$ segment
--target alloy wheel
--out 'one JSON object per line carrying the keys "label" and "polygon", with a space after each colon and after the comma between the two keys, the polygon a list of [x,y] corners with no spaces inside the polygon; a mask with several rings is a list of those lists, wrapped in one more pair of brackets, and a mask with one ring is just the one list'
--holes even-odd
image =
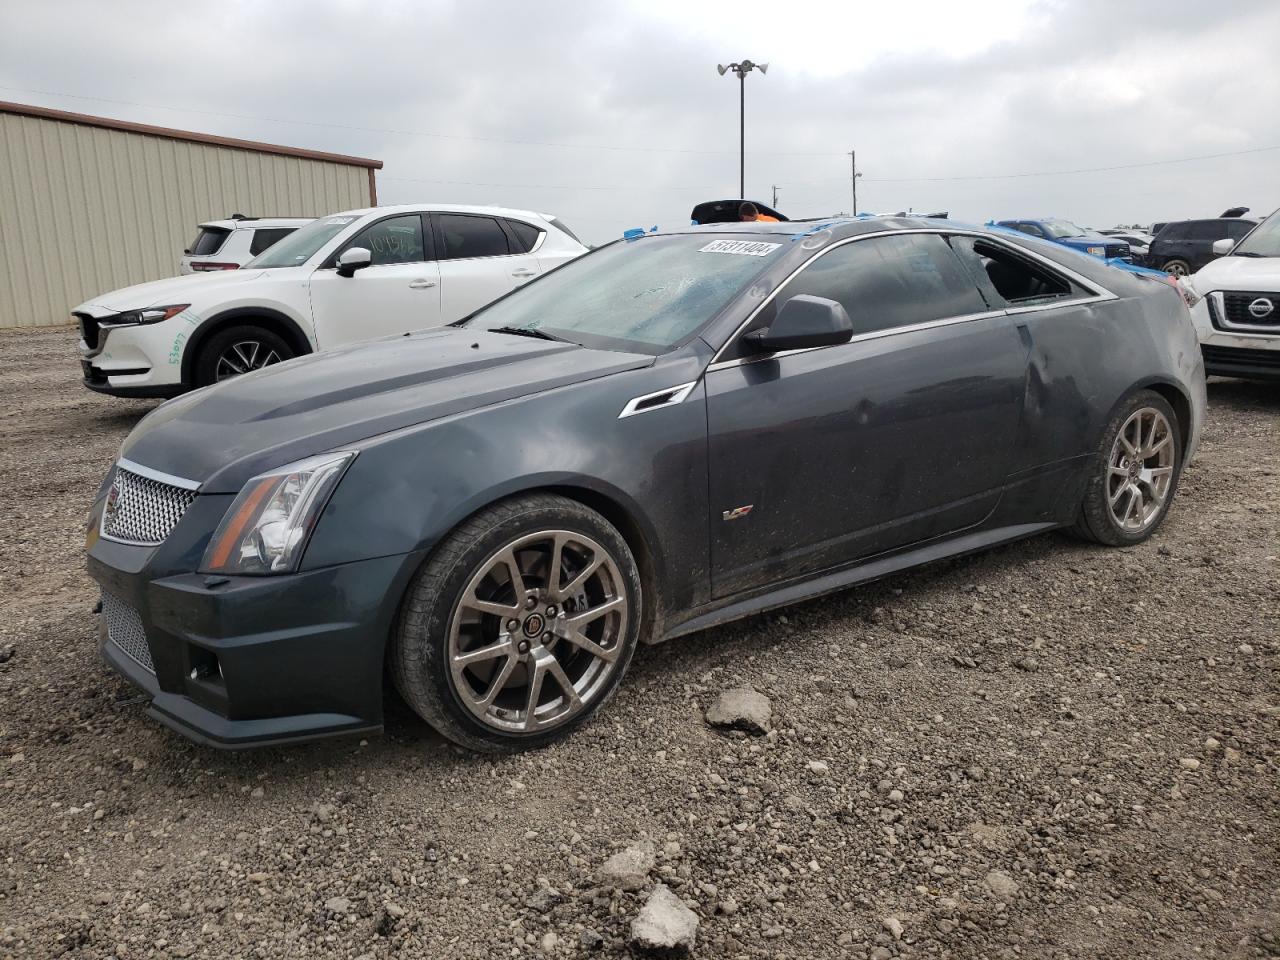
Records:
{"label": "alloy wheel", "polygon": [[1165,415],[1153,407],[1144,407],[1137,410],[1126,419],[1114,442],[1108,462],[1107,483],[1107,499],[1113,520],[1124,531],[1134,533],[1143,531],[1157,520],[1171,488],[1175,466],[1174,460],[1176,447],[1171,426]]}
{"label": "alloy wheel", "polygon": [[606,688],[618,666],[630,610],[619,565],[599,543],[580,533],[556,529],[527,534],[496,551],[478,569],[455,604],[450,623],[447,654],[452,685],[463,706],[483,725],[506,734],[541,732],[562,725],[588,708]]}
{"label": "alloy wheel", "polygon": [[1178,277],[1189,276],[1188,268],[1180,261],[1173,261],[1165,265],[1165,271],[1172,276]]}
{"label": "alloy wheel", "polygon": [[221,381],[279,362],[283,359],[276,350],[258,340],[241,340],[230,345],[218,356],[215,368],[215,379]]}

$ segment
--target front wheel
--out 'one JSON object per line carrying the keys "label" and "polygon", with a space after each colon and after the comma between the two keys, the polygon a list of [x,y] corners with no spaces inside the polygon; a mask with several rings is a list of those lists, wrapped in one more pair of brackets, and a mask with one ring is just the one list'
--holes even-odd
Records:
{"label": "front wheel", "polygon": [[286,341],[276,333],[258,326],[242,325],[218,331],[203,344],[196,360],[196,386],[206,386],[292,358],[295,354]]}
{"label": "front wheel", "polygon": [[1091,459],[1090,471],[1080,515],[1073,529],[1079,536],[1112,546],[1128,546],[1142,542],[1152,534],[1167,514],[1177,487],[1182,466],[1182,443],[1176,415],[1169,403],[1157,393],[1143,390],[1128,399],[1109,423],[1095,457]]}
{"label": "front wheel", "polygon": [[1172,259],[1165,262],[1163,268],[1165,272],[1172,276],[1179,277],[1189,276],[1192,272],[1189,263],[1180,259]]}
{"label": "front wheel", "polygon": [[642,588],[635,561],[624,538],[603,517],[575,501],[557,495],[539,494],[500,503],[463,523],[441,543],[410,586],[391,653],[392,679],[407,703],[440,733],[463,746],[484,752],[504,752],[541,746],[563,736],[602,707],[615,692],[634,653],[642,618]]}

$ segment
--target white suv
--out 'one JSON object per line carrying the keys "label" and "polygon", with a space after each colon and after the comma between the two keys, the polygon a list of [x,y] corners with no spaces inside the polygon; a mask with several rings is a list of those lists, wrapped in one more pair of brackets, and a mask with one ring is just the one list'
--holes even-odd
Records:
{"label": "white suv", "polygon": [[239,270],[191,275],[147,283],[105,294],[76,307],[84,384],[92,390],[122,396],[170,396],[296,356],[346,343],[446,324],[462,318],[531,279],[587,251],[554,216],[504,208],[439,205],[404,205],[350,211],[317,219],[283,239]]}
{"label": "white suv", "polygon": [[211,272],[237,269],[300,227],[312,222],[312,218],[271,218],[247,217],[237,214],[226,220],[209,221],[198,225],[199,232],[189,248],[183,251],[179,272],[183,275],[199,272]]}
{"label": "white suv", "polygon": [[1227,238],[1213,243],[1213,252],[1221,256],[1181,282],[1192,303],[1192,316],[1199,336],[1207,374],[1251,379],[1280,379],[1280,213],[1278,209],[1237,243]]}

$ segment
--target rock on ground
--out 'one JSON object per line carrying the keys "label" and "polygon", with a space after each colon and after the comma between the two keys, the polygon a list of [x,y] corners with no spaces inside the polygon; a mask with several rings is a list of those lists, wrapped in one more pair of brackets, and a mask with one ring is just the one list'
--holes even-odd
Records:
{"label": "rock on ground", "polygon": [[634,892],[642,889],[647,885],[649,874],[656,862],[652,843],[646,842],[632,845],[610,857],[601,867],[598,873],[598,878],[602,884],[626,891]]}
{"label": "rock on ground", "polygon": [[699,922],[697,915],[664,884],[658,884],[650,894],[640,912],[630,926],[630,941],[632,946],[642,951],[664,955],[677,955],[687,953],[694,948]]}
{"label": "rock on ground", "polygon": [[714,727],[740,730],[755,735],[767,734],[771,728],[772,716],[771,702],[768,697],[751,688],[735,688],[723,692],[706,712],[706,721]]}

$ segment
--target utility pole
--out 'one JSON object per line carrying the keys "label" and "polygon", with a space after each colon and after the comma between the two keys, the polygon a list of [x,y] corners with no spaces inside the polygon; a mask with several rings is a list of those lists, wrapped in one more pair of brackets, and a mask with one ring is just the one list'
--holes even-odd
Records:
{"label": "utility pole", "polygon": [[772,206],[775,211],[778,207],[778,187],[776,184],[772,186]]}
{"label": "utility pole", "polygon": [[851,160],[851,188],[852,210],[852,216],[857,216],[856,180],[863,175],[857,171],[856,164],[856,152],[851,149],[850,154]]}

